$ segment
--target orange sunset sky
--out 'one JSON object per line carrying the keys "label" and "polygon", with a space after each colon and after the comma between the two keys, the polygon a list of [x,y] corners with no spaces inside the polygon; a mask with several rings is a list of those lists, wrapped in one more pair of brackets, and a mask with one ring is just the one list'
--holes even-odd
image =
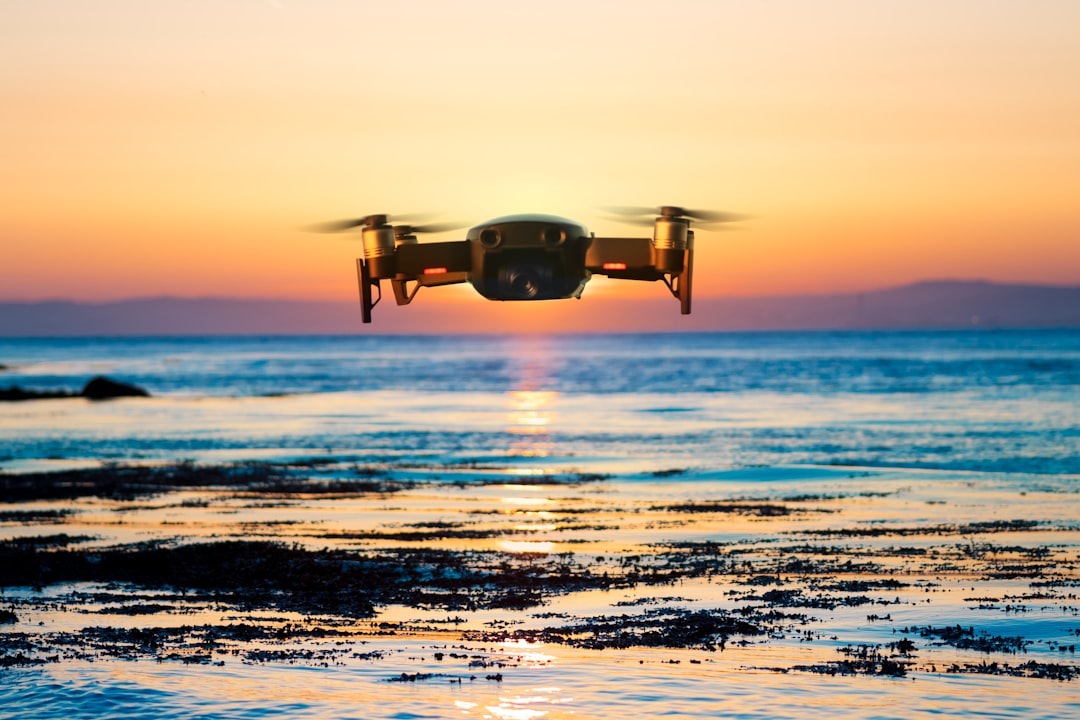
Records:
{"label": "orange sunset sky", "polygon": [[[0,241],[0,300],[111,300],[162,295],[354,300],[357,242],[297,231],[306,224],[365,214],[426,212],[468,225],[513,212],[542,212],[574,217],[600,236],[649,233],[605,219],[603,206],[675,204],[751,215],[735,232],[698,232],[695,287],[698,297],[855,291],[939,277],[1080,285],[1080,3],[1074,0],[732,1],[495,0],[370,2],[319,0],[0,0]],[[661,288],[600,280],[589,285],[589,294],[663,295]],[[464,286],[433,291],[475,303],[485,302]]]}

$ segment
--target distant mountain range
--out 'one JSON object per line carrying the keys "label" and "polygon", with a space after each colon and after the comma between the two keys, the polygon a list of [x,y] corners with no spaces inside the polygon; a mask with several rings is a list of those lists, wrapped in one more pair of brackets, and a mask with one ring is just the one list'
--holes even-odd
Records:
{"label": "distant mountain range", "polygon": [[358,303],[216,298],[193,299],[153,298],[104,303],[57,302],[0,302],[0,337],[67,336],[236,334],[372,334],[542,331],[597,332],[813,329],[1080,327],[1080,286],[1057,286],[1006,284],[978,281],[930,281],[871,292],[760,297],[695,298],[692,316],[680,316],[677,302],[658,286],[656,298],[621,299],[585,293],[585,299],[535,303],[492,303],[479,298],[448,297],[426,289],[409,308],[398,308],[390,295],[375,310],[374,324],[362,326]]}

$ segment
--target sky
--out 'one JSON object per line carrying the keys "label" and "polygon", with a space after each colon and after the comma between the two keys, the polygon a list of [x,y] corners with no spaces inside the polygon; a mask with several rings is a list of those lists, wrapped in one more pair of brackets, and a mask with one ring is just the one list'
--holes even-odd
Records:
{"label": "sky", "polygon": [[[649,233],[608,219],[605,206],[671,204],[746,214],[735,230],[697,232],[694,291],[700,298],[860,291],[940,278],[1080,285],[1080,3],[1073,0],[757,0],[575,1],[515,2],[484,0],[370,2],[327,0],[0,0],[0,301],[67,299],[93,302],[156,296],[353,300],[359,243],[353,237],[303,233],[305,224],[376,213],[422,213],[468,226],[511,212],[540,212],[572,217],[600,236]],[[585,294],[664,296],[659,285],[595,280]],[[451,302],[486,303],[467,286],[435,289]],[[432,240],[461,239],[460,231],[430,236]]]}

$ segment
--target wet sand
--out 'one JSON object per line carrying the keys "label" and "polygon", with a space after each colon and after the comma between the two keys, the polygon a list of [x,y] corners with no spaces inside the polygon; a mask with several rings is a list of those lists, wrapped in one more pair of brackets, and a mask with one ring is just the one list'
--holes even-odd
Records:
{"label": "wet sand", "polygon": [[85,470],[0,476],[0,665],[10,669],[54,664],[145,660],[220,668],[240,663],[373,668],[382,681],[397,683],[500,683],[536,660],[536,648],[621,652],[643,664],[699,665],[721,663],[738,672],[903,678],[974,674],[1071,683],[1080,675],[1080,509],[1068,482],[1010,484],[1007,478],[858,468],[765,468],[712,473],[675,468],[621,479],[580,473],[522,477],[499,467],[366,465],[348,457],[284,464],[109,466]]}

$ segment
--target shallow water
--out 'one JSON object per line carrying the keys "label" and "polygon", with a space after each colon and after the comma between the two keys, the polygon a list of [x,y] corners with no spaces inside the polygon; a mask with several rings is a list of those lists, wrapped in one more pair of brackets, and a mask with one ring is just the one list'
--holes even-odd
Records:
{"label": "shallow water", "polygon": [[[810,624],[722,649],[635,647],[595,650],[545,640],[511,641],[506,630],[540,630],[563,618],[760,605],[763,592],[739,576],[683,578],[678,584],[552,594],[539,608],[465,612],[461,623],[442,624],[446,611],[390,605],[371,620],[351,620],[345,639],[309,639],[264,648],[291,651],[290,659],[254,660],[251,642],[214,647],[211,662],[75,654],[41,665],[0,669],[0,715],[14,717],[364,717],[615,718],[629,715],[683,717],[1060,717],[1080,714],[1075,681],[979,674],[947,668],[1034,661],[1075,667],[1080,628],[1075,593],[1080,580],[1080,333],[1075,330],[943,333],[790,333],[524,338],[395,337],[0,340],[0,385],[76,390],[96,373],[144,386],[154,397],[98,402],[70,399],[0,404],[0,471],[19,472],[121,463],[307,463],[305,473],[327,480],[354,477],[358,470],[417,485],[389,496],[261,496],[229,490],[188,490],[135,499],[95,498],[5,504],[1,511],[68,511],[61,520],[0,520],[0,538],[87,534],[83,547],[250,538],[356,551],[403,546],[400,531],[443,524],[484,532],[470,538],[429,537],[424,546],[553,557],[566,552],[597,568],[637,554],[659,563],[671,543],[722,543],[758,573],[799,562],[873,562],[874,570],[836,570],[837,576],[861,583],[885,575],[904,579],[902,588],[871,591],[872,604],[810,609]],[[272,626],[290,619],[158,593],[168,611],[112,613],[109,606],[148,602],[144,588],[89,583],[3,589],[0,603],[20,616],[0,633],[53,634],[103,626],[148,627],[256,622]],[[1028,640],[1023,654],[966,650],[908,633],[919,647],[906,676],[830,675],[798,669],[844,659],[843,648],[893,643],[905,628],[949,625]],[[795,507],[789,516],[671,510],[679,504],[747,501]],[[807,593],[815,582],[788,570],[781,587]],[[402,673],[431,678],[394,683]],[[1038,584],[1052,566],[1055,585]],[[486,640],[467,633],[505,633]]]}
{"label": "shallow water", "polygon": [[[376,664],[345,668],[313,668],[268,666],[213,669],[142,663],[113,663],[7,675],[0,698],[20,702],[19,711],[8,716],[52,718],[75,717],[123,718],[153,716],[172,718],[334,717],[339,718],[620,718],[631,717],[718,718],[859,717],[863,718],[930,717],[1054,718],[1074,716],[1080,709],[1073,685],[1040,682],[1035,694],[1028,679],[930,675],[918,679],[840,678],[778,674],[710,662],[695,665],[648,662],[642,665],[633,654],[617,658],[610,653],[577,652],[565,653],[554,662],[514,671],[513,681],[494,682],[483,680],[465,684],[433,683],[387,686]],[[425,668],[421,663],[400,663],[414,672]]]}

